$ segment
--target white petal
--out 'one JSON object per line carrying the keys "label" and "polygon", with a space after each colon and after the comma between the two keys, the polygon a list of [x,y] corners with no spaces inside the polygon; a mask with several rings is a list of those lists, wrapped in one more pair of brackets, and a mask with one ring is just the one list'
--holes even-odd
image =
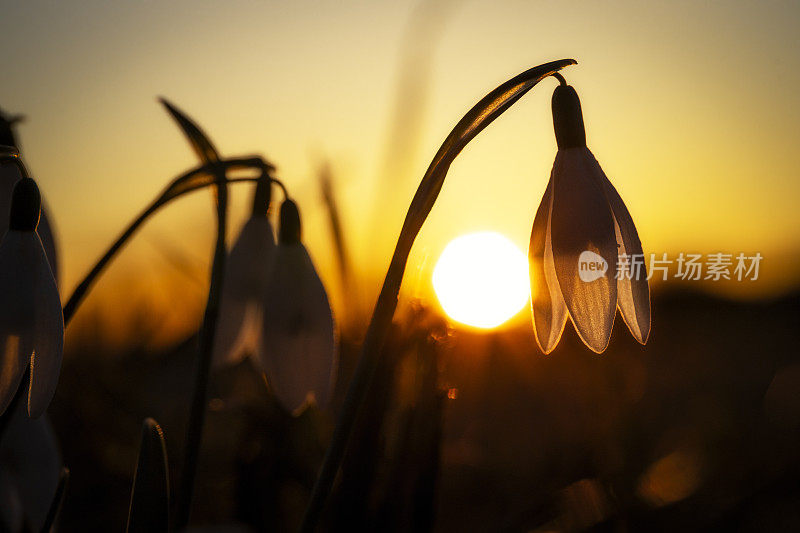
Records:
{"label": "white petal", "polygon": [[529,250],[529,257],[531,288],[531,302],[535,336],[540,349],[546,354],[550,353],[559,342],[566,322],[567,312],[555,272],[550,234],[550,218],[552,207],[552,178],[547,187],[534,220]]}
{"label": "white petal", "polygon": [[631,332],[638,342],[645,344],[649,336],[651,320],[650,297],[646,266],[644,262],[642,246],[635,226],[631,216],[621,197],[606,176],[598,163],[597,168],[599,181],[603,186],[615,220],[615,233],[620,255],[637,256],[642,258],[642,265],[637,271],[633,270],[629,280],[627,276],[621,276],[617,282],[618,298],[617,304],[624,320]]}
{"label": "white petal", "polygon": [[[553,207],[551,217],[551,234],[555,268],[562,294],[571,318],[581,339],[593,351],[600,353],[606,349],[610,338],[617,304],[616,280],[617,250],[613,216],[602,187],[595,178],[598,166],[588,149],[583,147],[559,150],[553,170]],[[591,281],[583,281],[579,275],[579,257],[586,251],[599,255],[605,260],[607,268],[604,274]]]}
{"label": "white petal", "polygon": [[247,353],[247,336],[245,330],[245,322],[248,306],[247,302],[237,300],[223,295],[215,333],[212,359],[214,367],[238,363]]}
{"label": "white petal", "polygon": [[30,361],[33,343],[32,330],[21,334],[8,332],[5,328],[0,327],[0,368],[0,416],[5,412],[15,395],[19,387],[26,368]]}
{"label": "white petal", "polygon": [[25,404],[20,402],[10,419],[0,447],[0,457],[15,467],[11,471],[12,481],[32,530],[38,531],[44,523],[50,504],[53,499],[58,483],[62,462],[53,430],[46,416],[35,419],[28,418]]}
{"label": "white petal", "polygon": [[31,358],[34,342],[36,268],[38,253],[36,247],[42,248],[34,232],[8,231],[0,244],[0,414],[4,412],[13,398]]}
{"label": "white petal", "polygon": [[291,245],[280,245],[276,248],[275,269],[265,294],[262,336],[262,350],[260,360],[270,386],[275,394],[288,410],[295,410],[305,405],[309,392],[313,394],[319,405],[325,405],[329,399],[336,357],[334,323],[326,291],[303,244]]}
{"label": "white petal", "polygon": [[[45,412],[53,397],[58,383],[63,355],[64,333],[64,325],[62,309],[59,293],[43,248],[39,242],[38,277],[37,275],[33,355],[31,362],[31,383],[28,401],[28,412],[31,417],[37,418]],[[32,234],[40,243],[38,235]]]}
{"label": "white petal", "polygon": [[266,288],[272,266],[275,244],[273,230],[267,217],[252,217],[245,224],[227,258],[220,305],[220,310],[214,344],[213,359],[215,365],[237,362],[250,353],[257,351],[259,334],[261,326],[260,311],[260,298]]}

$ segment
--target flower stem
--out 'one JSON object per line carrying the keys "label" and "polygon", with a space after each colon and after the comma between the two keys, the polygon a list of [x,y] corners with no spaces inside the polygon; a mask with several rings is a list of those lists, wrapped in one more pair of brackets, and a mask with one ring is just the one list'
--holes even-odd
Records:
{"label": "flower stem", "polygon": [[[172,199],[184,194],[215,183],[209,182],[193,183],[192,181],[200,174],[209,169],[205,167],[199,167],[180,176],[173,181],[171,186],[154,201],[135,219],[127,227],[78,285],[69,298],[63,309],[65,325],[69,323],[77,309],[96,279],[106,266],[147,219]],[[228,167],[259,167],[254,159],[234,159],[222,162]],[[259,180],[260,176],[252,177],[226,178],[227,183],[242,182],[242,181],[253,182]],[[169,194],[179,184],[184,184],[177,193]]]}
{"label": "flower stem", "polygon": [[565,79],[561,74],[556,72],[552,74],[553,77],[558,80],[560,85],[564,86],[568,85]]}
{"label": "flower stem", "polygon": [[445,140],[426,171],[409,208],[362,346],[361,355],[342,406],[333,435],[314,486],[301,528],[301,532],[308,533],[314,531],[321,517],[325,502],[331,491],[362,403],[378,364],[378,359],[388,333],[398,302],[399,292],[408,258],[415,239],[434,204],[440,191],[450,165],[466,144],[544,78],[554,74],[560,69],[577,62],[569,58],[540,65],[524,72],[502,84],[484,97],[460,120]]}
{"label": "flower stem", "polygon": [[194,390],[184,447],[184,461],[177,498],[175,529],[179,531],[185,529],[189,522],[193,492],[206,409],[208,384],[214,339],[216,331],[226,254],[225,238],[227,222],[227,182],[224,167],[217,168],[217,202],[216,206],[217,224],[217,236],[211,275],[209,294],[203,321],[199,335],[199,357]]}
{"label": "flower stem", "polygon": [[143,223],[156,211],[157,207],[154,203],[143,211],[123,232],[115,241],[107,251],[77,286],[66,303],[63,308],[63,313],[65,326],[69,323],[94,281],[104,269],[105,267]]}

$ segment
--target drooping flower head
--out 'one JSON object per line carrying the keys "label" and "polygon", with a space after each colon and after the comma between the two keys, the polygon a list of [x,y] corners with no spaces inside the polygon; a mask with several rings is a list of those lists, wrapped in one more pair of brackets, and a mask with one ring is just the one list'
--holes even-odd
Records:
{"label": "drooping flower head", "polygon": [[15,394],[26,369],[30,364],[30,382],[28,386],[28,414],[34,419],[45,412],[54,394],[60,371],[63,351],[64,329],[62,309],[57,286],[40,239],[36,231],[40,214],[40,194],[33,179],[25,177],[18,181],[13,190],[8,229],[0,244],[0,415],[5,411]]}
{"label": "drooping flower head", "polygon": [[300,409],[311,395],[320,406],[326,404],[330,395],[336,357],[336,343],[334,323],[327,294],[305,247],[301,241],[301,223],[297,205],[288,198],[281,206],[278,245],[275,250],[274,265],[264,296],[261,363],[269,384],[277,398],[289,409]]}
{"label": "drooping flower head", "polygon": [[529,251],[531,278],[531,296],[534,328],[538,344],[544,353],[552,351],[559,341],[568,316],[572,321],[580,338],[593,351],[601,353],[608,347],[617,306],[634,337],[642,344],[646,343],[650,329],[650,313],[649,290],[641,243],[631,216],[624,203],[587,146],[580,101],[574,89],[559,76],[561,83],[553,93],[552,106],[554,126],[558,149],[550,180],[534,220]]}
{"label": "drooping flower head", "polygon": [[[0,239],[8,229],[8,218],[13,187],[22,177],[16,165],[1,165],[0,170]],[[59,273],[57,259],[57,249],[54,232],[46,210],[43,205],[37,231],[41,239],[54,276],[58,283]],[[19,149],[19,145],[14,127],[25,119],[22,115],[9,115],[0,110],[0,145],[9,146]]]}
{"label": "drooping flower head", "polygon": [[267,216],[269,207],[271,182],[269,177],[265,175],[258,183],[254,194],[251,215],[243,227],[228,256],[221,298],[221,304],[214,344],[213,360],[215,364],[234,363],[251,354],[257,357],[261,346],[260,339],[261,334],[263,297],[272,268],[275,242],[272,226]]}
{"label": "drooping flower head", "polygon": [[301,226],[298,208],[292,200],[286,199],[281,206],[278,246],[268,217],[271,177],[265,176],[256,187],[251,215],[229,253],[223,285],[218,327],[215,337],[213,358],[216,365],[232,364],[249,355],[265,375],[271,389],[281,403],[290,411],[296,411],[305,405],[310,395],[323,406],[329,397],[335,360],[335,339],[333,318],[325,289],[301,240]]}

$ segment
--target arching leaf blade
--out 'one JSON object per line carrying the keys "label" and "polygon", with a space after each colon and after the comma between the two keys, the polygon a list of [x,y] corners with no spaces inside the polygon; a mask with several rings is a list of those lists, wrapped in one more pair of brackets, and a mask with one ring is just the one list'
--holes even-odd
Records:
{"label": "arching leaf blade", "polygon": [[167,453],[162,429],[154,419],[148,417],[143,424],[137,468],[134,477],[127,526],[127,533],[149,532],[155,533],[168,531],[169,523],[169,479]]}
{"label": "arching leaf blade", "polygon": [[208,164],[220,161],[219,154],[207,136],[194,121],[165,98],[162,97],[158,99],[166,108],[172,117],[177,123],[189,141],[193,149],[203,164]]}

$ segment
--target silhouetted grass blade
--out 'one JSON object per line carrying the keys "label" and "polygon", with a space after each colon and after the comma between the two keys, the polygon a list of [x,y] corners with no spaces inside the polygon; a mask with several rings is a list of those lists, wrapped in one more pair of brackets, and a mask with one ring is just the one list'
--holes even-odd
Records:
{"label": "silhouetted grass blade", "polygon": [[170,114],[180,127],[186,136],[202,163],[207,164],[219,161],[219,156],[217,151],[211,142],[202,130],[189,118],[185,114],[164,98],[163,97],[158,99],[167,109]]}
{"label": "silhouetted grass blade", "polygon": [[[213,175],[211,165],[205,165],[195,168],[174,179],[155,201],[151,204],[135,219],[128,226],[78,285],[64,306],[63,310],[65,324],[69,323],[79,305],[94,281],[109,262],[144,222],[168,202],[186,193],[208,186],[217,184],[217,178]],[[252,168],[273,169],[272,165],[257,158],[231,159],[219,163],[229,170],[236,170]],[[227,179],[228,183],[250,181],[256,181],[260,177],[249,177],[248,176]]]}
{"label": "silhouetted grass blade", "polygon": [[430,211],[439,193],[450,165],[455,158],[472,139],[531,89],[540,81],[567,66],[577,64],[574,59],[562,59],[537,66],[523,72],[499,86],[484,97],[459,121],[445,140],[429,166],[412,201],[405,223],[414,229],[414,237]]}
{"label": "silhouetted grass blade", "polygon": [[169,485],[167,453],[162,429],[156,421],[148,417],[143,423],[142,436],[137,467],[134,477],[127,527],[127,533],[146,532],[167,532],[169,523]]}

